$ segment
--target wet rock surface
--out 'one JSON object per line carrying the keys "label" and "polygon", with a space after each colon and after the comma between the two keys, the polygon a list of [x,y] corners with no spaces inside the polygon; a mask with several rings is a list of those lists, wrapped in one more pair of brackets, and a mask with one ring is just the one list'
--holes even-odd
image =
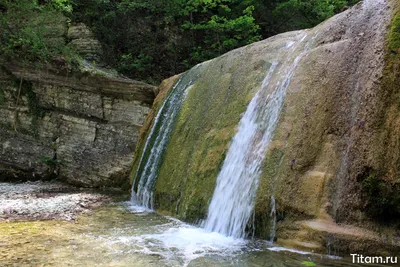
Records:
{"label": "wet rock surface", "polygon": [[[256,200],[254,218],[248,222],[255,226],[255,236],[268,240],[274,235],[278,244],[299,249],[346,255],[350,252],[382,254],[389,251],[399,251],[398,231],[400,223],[398,199],[399,169],[399,135],[398,56],[392,48],[391,57],[397,57],[389,62],[387,52],[388,35],[398,36],[398,25],[392,22],[399,1],[377,0],[365,1],[309,30],[281,34],[236,50],[205,63],[205,69],[196,74],[200,77],[191,85],[171,136],[155,185],[155,208],[164,213],[192,222],[206,217],[215,186],[215,182],[242,115],[266,75],[269,64],[276,61],[282,64],[280,49],[289,50],[295,43],[297,34],[304,34],[311,45],[307,52],[294,51],[299,61],[288,86],[280,118],[262,168]],[[283,70],[275,73],[271,81],[276,80],[287,73]],[[155,115],[160,106],[155,104]],[[139,147],[143,148],[144,138]]]}

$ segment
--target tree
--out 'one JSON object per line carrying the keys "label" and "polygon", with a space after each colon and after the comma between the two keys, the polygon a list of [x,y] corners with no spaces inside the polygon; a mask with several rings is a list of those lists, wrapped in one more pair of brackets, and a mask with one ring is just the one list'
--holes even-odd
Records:
{"label": "tree", "polygon": [[357,1],[337,0],[286,0],[277,5],[273,12],[273,23],[277,32],[281,32],[300,29],[309,28],[318,24],[341,11],[347,6]]}
{"label": "tree", "polygon": [[112,66],[122,73],[129,77],[157,84],[163,79],[186,70],[197,63],[213,58],[231,50],[285,31],[294,30],[312,27],[331,16],[341,11],[346,6],[353,4],[359,0],[167,0],[24,0],[18,1],[0,0],[0,11],[3,15],[0,22],[2,27],[0,44],[4,54],[10,54],[27,57],[31,60],[45,61],[56,55],[69,53],[64,45],[48,37],[49,25],[63,25],[67,16],[73,22],[83,22],[89,26],[102,44],[106,63]]}

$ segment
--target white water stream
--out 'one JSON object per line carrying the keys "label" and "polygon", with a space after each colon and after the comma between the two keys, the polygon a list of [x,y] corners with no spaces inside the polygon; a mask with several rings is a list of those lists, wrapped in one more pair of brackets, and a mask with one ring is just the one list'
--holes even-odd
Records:
{"label": "white water stream", "polygon": [[[149,210],[154,210],[154,200],[153,191],[159,169],[162,163],[162,159],[172,131],[182,105],[193,83],[196,79],[196,73],[200,73],[199,69],[205,66],[208,62],[203,62],[184,74],[178,81],[167,97],[154,120],[154,122],[146,142],[133,183],[131,202],[137,206]],[[138,189],[134,189],[136,185]]]}
{"label": "white water stream", "polygon": [[212,232],[218,232],[224,235],[236,238],[244,238],[245,234],[246,226],[253,211],[256,194],[263,161],[267,150],[273,136],[283,104],[287,89],[297,65],[304,53],[300,53],[298,57],[293,56],[293,52],[301,45],[307,36],[305,33],[302,38],[295,43],[290,43],[287,45],[292,53],[288,53],[286,59],[283,60],[277,70],[278,63],[273,63],[261,86],[249,105],[239,124],[238,131],[231,144],[221,170],[217,178],[217,183],[208,212],[208,216],[205,225],[205,229]]}
{"label": "white water stream", "polygon": [[[157,174],[157,170],[161,163],[161,159],[168,137],[172,130],[171,126],[174,121],[173,119],[177,114],[185,91],[188,86],[181,86],[181,80],[179,80],[166,100],[157,115],[155,121],[145,145],[144,151],[139,164],[139,169],[142,168],[141,172],[137,172],[134,183],[135,184],[138,178],[138,187],[136,192],[132,189],[132,201],[135,205],[142,206],[148,209],[153,209],[153,184]],[[149,149],[149,145],[152,141],[152,146],[146,162],[144,162],[144,158]]]}

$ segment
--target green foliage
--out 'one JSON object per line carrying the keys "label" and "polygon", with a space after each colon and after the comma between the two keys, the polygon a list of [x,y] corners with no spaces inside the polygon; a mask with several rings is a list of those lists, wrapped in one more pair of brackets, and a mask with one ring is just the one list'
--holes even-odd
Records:
{"label": "green foliage", "polygon": [[53,5],[56,9],[62,11],[66,13],[71,13],[72,11],[72,4],[70,0],[49,0],[51,1],[46,1]]}
{"label": "green foliage", "polygon": [[336,0],[288,0],[282,2],[277,5],[273,13],[274,23],[276,25],[279,32],[299,29],[300,28],[309,28],[314,26],[339,12],[358,1]]}
{"label": "green foliage", "polygon": [[[199,44],[192,53],[192,57],[196,59],[194,63],[198,61],[203,61],[221,54],[238,47],[260,40],[261,36],[259,32],[260,27],[255,24],[255,19],[253,16],[254,6],[250,5],[243,9],[235,6],[235,1],[221,1],[216,0],[212,1],[200,1],[192,3],[193,6],[186,6],[186,10],[190,16],[188,20],[181,26],[184,31],[190,31],[200,36]],[[203,16],[196,21],[193,17],[194,10],[202,15],[209,12],[214,15],[208,16]],[[204,6],[200,6],[201,2]]]}
{"label": "green foliage", "polygon": [[362,183],[362,191],[364,195],[366,202],[366,210],[369,215],[374,218],[387,221],[390,220],[395,220],[396,218],[400,218],[400,184],[392,184],[381,179],[379,175],[376,171],[371,170],[367,170],[364,175]]}
{"label": "green foliage", "polygon": [[136,72],[145,74],[146,70],[150,69],[150,68],[154,67],[152,63],[153,59],[151,55],[147,55],[143,52],[141,52],[137,57],[133,57],[131,53],[130,53],[126,55],[122,55],[118,66],[120,71],[123,72],[128,72],[132,70],[136,71]]}
{"label": "green foliage", "polygon": [[39,158],[36,162],[37,163],[42,163],[50,167],[55,167],[63,165],[64,164],[60,161],[56,159],[47,157],[43,157]]}
{"label": "green foliage", "polygon": [[78,57],[65,43],[65,30],[62,26],[70,20],[77,22],[83,22],[89,25],[102,43],[105,61],[122,73],[130,77],[153,83],[157,83],[162,79],[184,71],[198,63],[218,56],[226,52],[284,31],[311,27],[359,0],[194,0],[74,0],[24,0],[18,1],[0,0],[0,59],[5,61],[9,58],[17,58],[26,62],[47,62],[60,57],[71,63]]}
{"label": "green foliage", "polygon": [[70,0],[74,11],[71,17],[73,21],[82,21],[91,26],[104,48],[106,61],[124,74],[130,77],[156,83],[162,79],[184,71],[198,63],[213,58],[233,49],[237,48],[284,31],[311,27],[358,1],[334,0],[271,0],[267,1],[259,0],[173,0],[169,1],[159,0],[117,0],[113,1],[99,0]]}
{"label": "green foliage", "polygon": [[252,14],[254,7],[250,3],[243,6],[243,1],[231,0],[181,0],[167,1],[157,0],[153,1],[137,0],[108,1],[96,0],[81,1],[75,0],[73,4],[74,10],[72,18],[75,22],[81,20],[91,26],[103,45],[107,62],[115,67],[125,75],[138,79],[157,82],[166,77],[179,73],[200,62],[217,56],[230,50],[250,43],[260,39],[259,28]]}
{"label": "green foliage", "polygon": [[68,11],[71,6],[66,0],[44,1],[49,3],[38,4],[39,1],[27,0],[15,1],[1,0],[0,35],[0,61],[6,61],[10,58],[16,59],[20,62],[27,62],[44,63],[59,57],[65,58],[65,60],[70,62],[76,58],[76,54],[66,45],[64,35],[66,31],[66,26],[67,18],[61,13]]}
{"label": "green foliage", "polygon": [[313,262],[309,261],[305,261],[301,262],[302,265],[309,266],[315,266],[317,265]]}

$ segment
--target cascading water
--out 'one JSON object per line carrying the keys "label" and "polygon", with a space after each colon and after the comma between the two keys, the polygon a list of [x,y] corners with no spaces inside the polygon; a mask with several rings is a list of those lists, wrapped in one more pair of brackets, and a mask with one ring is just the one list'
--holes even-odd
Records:
{"label": "cascading water", "polygon": [[[193,74],[194,72],[206,64],[204,63],[198,65],[190,71],[184,74],[178,81],[160,109],[155,119],[154,124],[146,141],[145,147],[141,157],[139,165],[133,184],[131,201],[138,206],[153,210],[154,201],[153,192],[153,187],[156,180],[159,168],[162,162],[162,158],[169,140],[170,135],[174,128],[173,126],[175,122],[188,91],[196,78]],[[137,190],[135,190],[135,185],[137,186]]]}
{"label": "cascading water", "polygon": [[276,225],[277,221],[276,212],[276,201],[274,197],[275,196],[271,196],[270,209],[271,207],[270,216],[271,223],[270,232],[270,241],[273,243],[276,235]]}
{"label": "cascading water", "polygon": [[[269,70],[257,92],[249,104],[239,123],[238,130],[232,141],[220,172],[217,178],[217,182],[211,202],[209,206],[207,219],[202,223],[206,231],[217,232],[223,235],[235,238],[244,238],[246,227],[253,212],[258,184],[262,166],[266,152],[270,143],[281,112],[286,92],[297,65],[307,49],[309,41],[305,42],[308,33],[304,31],[297,34],[296,39],[288,41],[281,49],[281,54],[271,57]],[[155,122],[146,143],[135,179],[132,197],[133,204],[153,210],[153,191],[155,183],[162,160],[181,107],[187,94],[187,88],[191,87],[202,73],[203,63],[192,69],[183,76],[170,93],[156,117]],[[271,237],[273,239],[276,227],[272,224]],[[271,210],[271,216],[276,214]],[[275,204],[270,209],[275,209]],[[271,201],[276,199],[272,196]],[[276,220],[276,216],[272,220]]]}
{"label": "cascading water", "polygon": [[[142,155],[139,165],[138,171],[136,174],[134,184],[138,182],[136,194],[132,189],[132,202],[136,205],[142,206],[148,209],[153,209],[153,197],[152,186],[157,173],[157,170],[161,162],[161,155],[162,155],[166,145],[168,137],[172,129],[171,124],[172,124],[181,104],[184,93],[188,85],[181,85],[181,80],[179,80],[166,100],[156,116],[155,121],[145,145],[144,152]],[[146,161],[143,160],[146,156],[148,157]],[[150,147],[150,142],[151,144],[151,150]]]}
{"label": "cascading water", "polygon": [[[253,210],[262,164],[267,150],[272,138],[283,104],[286,90],[289,85],[295,69],[303,54],[302,52],[298,57],[294,57],[289,53],[286,60],[280,66],[278,74],[273,75],[278,63],[273,63],[260,88],[250,103],[239,124],[238,131],[231,144],[221,170],[217,178],[217,184],[209,207],[207,220],[205,222],[205,229],[214,232],[218,232],[224,235],[239,238],[245,238],[245,229]],[[296,43],[288,43],[287,48],[291,47],[291,51],[295,51],[298,46],[302,44],[307,35],[305,34],[301,40]],[[279,78],[271,83],[271,81],[274,76]]]}

